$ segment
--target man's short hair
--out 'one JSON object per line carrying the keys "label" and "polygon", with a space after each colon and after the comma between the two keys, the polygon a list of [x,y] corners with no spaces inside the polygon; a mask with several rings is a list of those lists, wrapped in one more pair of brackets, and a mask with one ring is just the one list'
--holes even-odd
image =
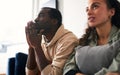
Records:
{"label": "man's short hair", "polygon": [[62,22],[62,16],[59,10],[54,8],[48,7],[44,7],[41,9],[50,9],[49,14],[50,18],[57,19],[58,21],[58,25],[61,26]]}

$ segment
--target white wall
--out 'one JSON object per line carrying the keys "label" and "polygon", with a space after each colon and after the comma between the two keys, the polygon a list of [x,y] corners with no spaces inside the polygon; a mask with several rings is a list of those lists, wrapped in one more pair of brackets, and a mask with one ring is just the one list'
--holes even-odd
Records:
{"label": "white wall", "polygon": [[59,8],[59,9],[61,12],[63,16],[63,24],[64,24],[66,28],[70,30],[74,33],[79,37],[81,37],[81,36],[84,32],[84,30],[86,26],[86,20],[87,22],[86,18],[87,18],[85,10],[86,9],[87,1],[88,0],[58,0]]}
{"label": "white wall", "polygon": [[3,46],[0,49],[1,50],[5,51],[4,52],[0,52],[0,74],[3,73],[7,73],[8,58],[13,57],[14,57],[17,52],[26,52],[26,53],[28,52],[28,48],[26,42],[25,33],[24,29],[25,31],[25,26],[26,26],[28,21],[31,20],[32,16],[32,0],[0,0],[0,11],[1,9],[0,14],[0,46]]}

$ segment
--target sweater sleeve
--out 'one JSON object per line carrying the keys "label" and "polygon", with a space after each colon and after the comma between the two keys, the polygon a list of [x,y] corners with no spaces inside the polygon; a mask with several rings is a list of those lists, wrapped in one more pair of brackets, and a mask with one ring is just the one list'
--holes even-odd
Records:
{"label": "sweater sleeve", "polygon": [[76,64],[75,59],[75,51],[74,51],[69,58],[66,63],[63,70],[63,75],[70,75],[68,74],[73,75],[74,75],[79,71]]}

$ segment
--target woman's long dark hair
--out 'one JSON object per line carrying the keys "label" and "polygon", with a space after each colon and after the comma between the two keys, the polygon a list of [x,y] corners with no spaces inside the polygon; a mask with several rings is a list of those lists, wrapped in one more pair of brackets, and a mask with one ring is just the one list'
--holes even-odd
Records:
{"label": "woman's long dark hair", "polygon": [[115,10],[115,15],[112,17],[111,22],[111,23],[119,28],[120,28],[120,2],[116,0],[106,0],[107,5],[109,9],[114,8]]}
{"label": "woman's long dark hair", "polygon": [[[107,5],[109,9],[110,9],[114,8],[115,10],[115,14],[116,15],[112,16],[111,21],[112,25],[114,25],[119,28],[120,28],[120,2],[116,0],[106,0]],[[85,34],[82,36],[83,37],[79,39],[79,44],[83,46],[88,45],[89,39],[88,39],[91,35],[91,40],[94,40],[96,33],[96,32],[95,28],[92,28],[88,26],[87,30],[86,28]]]}

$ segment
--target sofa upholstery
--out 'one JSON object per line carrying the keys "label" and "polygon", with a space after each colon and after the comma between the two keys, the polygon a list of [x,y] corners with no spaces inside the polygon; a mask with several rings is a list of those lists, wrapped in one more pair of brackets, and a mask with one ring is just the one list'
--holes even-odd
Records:
{"label": "sofa upholstery", "polygon": [[27,58],[27,54],[20,52],[18,53],[16,53],[15,57],[9,58],[8,61],[8,70],[7,73],[8,71],[7,75],[25,75],[25,69]]}

